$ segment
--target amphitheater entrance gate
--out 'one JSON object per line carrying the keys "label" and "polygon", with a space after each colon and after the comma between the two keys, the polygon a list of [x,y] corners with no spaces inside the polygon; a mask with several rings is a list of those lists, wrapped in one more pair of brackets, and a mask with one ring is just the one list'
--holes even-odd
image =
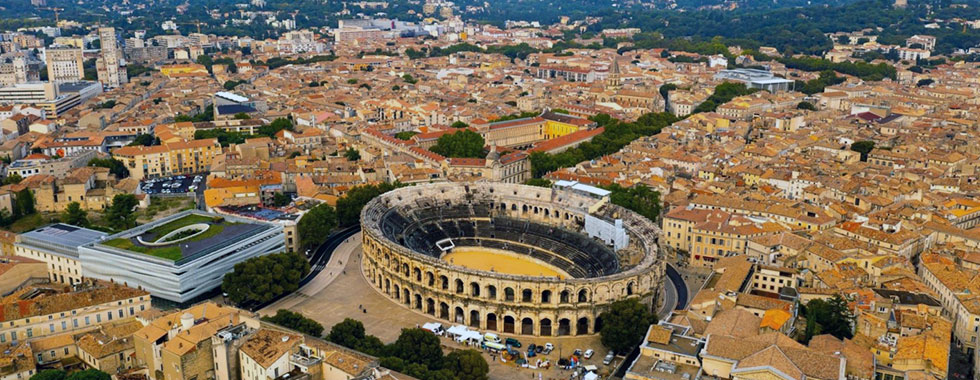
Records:
{"label": "amphitheater entrance gate", "polygon": [[521,334],[524,335],[534,335],[534,323],[532,319],[530,318],[524,318],[521,322]]}
{"label": "amphitheater entrance gate", "polygon": [[494,313],[490,313],[487,315],[486,322],[486,328],[487,330],[496,331],[497,329],[497,321],[496,316]]}
{"label": "amphitheater entrance gate", "polygon": [[515,321],[514,317],[509,316],[505,316],[503,319],[503,332],[505,333],[509,333],[513,334],[515,331]]}
{"label": "amphitheater entrance gate", "polygon": [[578,319],[576,329],[576,335],[584,335],[588,334],[588,329],[589,323],[588,319],[583,317],[583,318]]}
{"label": "amphitheater entrance gate", "polygon": [[440,312],[439,317],[442,319],[448,320],[450,319],[449,310],[449,305],[441,301],[440,306]]}
{"label": "amphitheater entrance gate", "polygon": [[546,318],[540,321],[540,335],[543,336],[551,336],[552,334],[552,322],[550,319]]}
{"label": "amphitheater entrance gate", "polygon": [[454,310],[454,322],[457,323],[461,324],[465,322],[465,315],[463,309],[460,307],[456,307]]}
{"label": "amphitheater entrance gate", "polygon": [[480,315],[479,311],[473,309],[470,313],[470,326],[476,328],[480,328]]}
{"label": "amphitheater entrance gate", "polygon": [[426,301],[426,313],[430,315],[435,315],[435,303],[433,299],[429,298]]}
{"label": "amphitheater entrance gate", "polygon": [[559,336],[563,336],[570,335],[571,326],[570,325],[570,320],[563,318],[559,320],[558,329],[558,334]]}

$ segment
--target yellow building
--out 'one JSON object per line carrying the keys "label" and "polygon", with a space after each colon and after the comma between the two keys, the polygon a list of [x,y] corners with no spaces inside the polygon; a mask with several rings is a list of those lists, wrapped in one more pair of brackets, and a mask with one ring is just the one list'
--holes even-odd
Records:
{"label": "yellow building", "polygon": [[112,153],[115,158],[123,162],[133,178],[140,180],[147,178],[163,177],[180,174],[202,173],[208,171],[215,155],[221,153],[221,147],[217,139],[203,139],[162,144],[155,146],[128,146],[115,149]]}
{"label": "yellow building", "polygon": [[206,302],[184,310],[180,310],[152,321],[134,334],[134,346],[137,365],[148,367],[152,378],[164,380],[214,379],[216,371],[215,358],[216,347],[213,347],[213,337],[220,329],[239,324],[241,310]]}
{"label": "yellow building", "polygon": [[203,65],[197,64],[175,64],[162,66],[160,70],[161,74],[170,78],[179,77],[205,76],[209,75],[207,68]]}
{"label": "yellow building", "polygon": [[763,217],[752,217],[729,213],[724,211],[690,208],[675,208],[663,217],[663,226],[665,241],[668,246],[689,253],[690,265],[712,267],[719,258],[746,254],[748,240],[757,237],[789,231],[787,227]]}

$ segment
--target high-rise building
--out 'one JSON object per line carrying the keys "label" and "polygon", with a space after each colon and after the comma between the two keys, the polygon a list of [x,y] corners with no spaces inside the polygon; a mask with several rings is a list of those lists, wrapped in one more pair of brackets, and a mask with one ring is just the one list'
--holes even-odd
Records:
{"label": "high-rise building", "polygon": [[114,27],[102,27],[98,29],[101,45],[101,53],[96,63],[97,67],[98,79],[104,86],[111,88],[116,88],[128,82],[128,77],[125,69],[120,70],[120,65],[122,61],[122,52],[119,47],[116,33]]}
{"label": "high-rise building", "polygon": [[0,57],[0,87],[10,86],[39,81],[39,75],[40,63],[30,62],[26,56],[16,53],[10,56]]}
{"label": "high-rise building", "polygon": [[84,79],[83,54],[82,49],[70,46],[52,46],[47,49],[45,53],[47,66],[48,80],[55,83],[75,82]]}

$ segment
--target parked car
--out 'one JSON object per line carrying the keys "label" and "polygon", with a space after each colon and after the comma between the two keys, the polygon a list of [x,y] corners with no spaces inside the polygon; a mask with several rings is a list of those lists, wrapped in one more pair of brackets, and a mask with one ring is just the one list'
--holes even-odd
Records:
{"label": "parked car", "polygon": [[603,364],[605,365],[609,365],[614,360],[615,356],[614,352],[613,351],[609,351],[603,360]]}
{"label": "parked car", "polygon": [[552,343],[546,343],[543,350],[543,354],[545,354],[546,355],[551,353],[554,349],[554,347]]}
{"label": "parked car", "polygon": [[531,343],[528,347],[527,356],[528,358],[533,357],[536,355],[536,350],[537,346],[533,343]]}
{"label": "parked car", "polygon": [[582,355],[582,350],[580,349],[575,349],[572,355],[574,356],[581,357]]}
{"label": "parked car", "polygon": [[499,343],[501,342],[501,339],[496,334],[492,333],[486,333],[484,336],[484,342]]}
{"label": "parked car", "polygon": [[538,344],[535,348],[536,353],[540,353],[539,354],[543,352],[543,346],[539,345]]}
{"label": "parked car", "polygon": [[587,349],[584,354],[584,358],[586,359],[590,359],[594,354],[594,350],[590,349]]}
{"label": "parked car", "polygon": [[520,348],[522,345],[520,341],[514,338],[506,338],[505,343],[507,345],[513,347]]}

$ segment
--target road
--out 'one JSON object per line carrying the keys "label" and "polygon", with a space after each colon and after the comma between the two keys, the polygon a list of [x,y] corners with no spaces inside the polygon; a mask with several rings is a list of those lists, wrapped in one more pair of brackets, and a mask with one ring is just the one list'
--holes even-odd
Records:
{"label": "road", "polygon": [[675,293],[677,297],[675,310],[683,310],[687,305],[689,292],[685,282],[681,276],[671,264],[667,264],[666,269],[666,274],[672,284],[671,286],[675,289]]}
{"label": "road", "polygon": [[[298,290],[258,306],[248,308],[254,310],[258,310],[263,315],[273,313],[280,308],[288,308],[293,304],[298,303],[301,299],[320,291],[344,270],[344,264],[347,260],[351,249],[337,249],[343,245],[360,245],[360,226],[354,226],[334,233],[322,244],[318,246],[310,259],[311,267],[310,273],[300,281]],[[341,255],[334,255],[335,251],[344,253]],[[324,270],[330,268],[325,272]]]}
{"label": "road", "polygon": [[672,311],[676,309],[677,303],[677,291],[672,281],[665,281],[662,290],[663,303],[662,303],[660,308],[657,312],[659,319],[666,319]]}

